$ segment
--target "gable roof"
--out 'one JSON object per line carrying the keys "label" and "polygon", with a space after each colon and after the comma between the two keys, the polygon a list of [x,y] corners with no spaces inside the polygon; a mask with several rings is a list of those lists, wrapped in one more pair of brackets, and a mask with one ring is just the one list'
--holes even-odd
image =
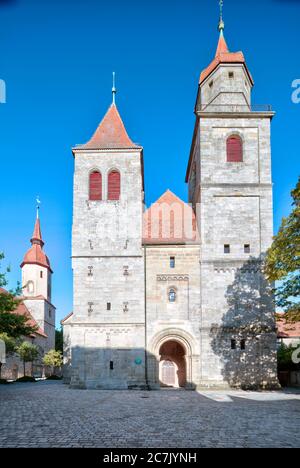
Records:
{"label": "gable roof", "polygon": [[61,325],[63,325],[66,321],[67,323],[67,320],[73,316],[73,312],[70,312],[67,316],[60,321]]}
{"label": "gable roof", "polygon": [[199,236],[195,214],[191,206],[184,202],[168,189],[143,215],[143,244],[191,244],[199,241]]}

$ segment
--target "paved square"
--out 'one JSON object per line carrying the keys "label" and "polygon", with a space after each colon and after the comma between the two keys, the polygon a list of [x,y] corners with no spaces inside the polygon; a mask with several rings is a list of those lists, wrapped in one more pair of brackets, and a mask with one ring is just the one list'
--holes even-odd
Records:
{"label": "paved square", "polygon": [[300,391],[262,393],[236,391],[222,392],[195,392],[179,390],[167,390],[147,392],[133,391],[91,391],[71,390],[60,382],[41,382],[33,384],[15,384],[7,386],[0,386],[0,447],[149,447],[154,448],[165,447],[169,448],[198,447],[300,447]]}

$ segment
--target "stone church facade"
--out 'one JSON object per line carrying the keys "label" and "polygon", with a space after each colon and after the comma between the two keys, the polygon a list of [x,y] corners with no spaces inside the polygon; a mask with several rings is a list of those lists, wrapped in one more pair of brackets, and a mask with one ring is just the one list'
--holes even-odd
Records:
{"label": "stone church facade", "polygon": [[73,149],[75,163],[74,182],[74,208],[72,242],[72,265],[74,277],[74,311],[63,320],[65,348],[65,382],[74,388],[114,389],[143,388],[158,389],[163,386],[194,388],[226,387],[273,388],[277,386],[276,353],[276,332],[273,297],[262,273],[262,258],[272,241],[273,227],[270,133],[270,123],[274,115],[270,108],[257,108],[251,105],[251,91],[254,83],[242,53],[231,53],[226,45],[221,21],[219,41],[214,61],[201,73],[195,109],[196,121],[186,175],[189,203],[185,203],[168,190],[147,210],[144,206],[143,148],[134,144],[128,136],[114,101],[90,141]]}

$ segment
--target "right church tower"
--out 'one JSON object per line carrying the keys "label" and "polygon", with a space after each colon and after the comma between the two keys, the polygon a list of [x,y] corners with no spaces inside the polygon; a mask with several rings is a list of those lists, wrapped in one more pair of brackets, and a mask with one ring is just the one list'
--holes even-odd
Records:
{"label": "right church tower", "polygon": [[278,386],[276,356],[276,332],[274,303],[271,287],[264,278],[262,267],[264,255],[272,243],[273,224],[270,125],[274,114],[270,106],[252,106],[251,94],[254,83],[242,52],[233,53],[229,51],[224,35],[224,23],[221,15],[219,26],[219,40],[215,57],[211,64],[201,73],[195,109],[196,121],[186,178],[189,189],[189,200],[197,214],[199,232],[201,237],[200,256],[200,288],[201,294],[200,317],[200,382],[196,382],[201,387],[221,387],[227,385],[248,388],[274,388]]}

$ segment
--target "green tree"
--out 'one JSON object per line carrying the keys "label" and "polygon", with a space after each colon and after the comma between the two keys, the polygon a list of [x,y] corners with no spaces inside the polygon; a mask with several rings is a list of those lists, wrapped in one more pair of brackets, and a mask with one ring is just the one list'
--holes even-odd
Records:
{"label": "green tree", "polygon": [[266,274],[269,280],[278,282],[275,291],[276,303],[278,307],[285,311],[285,319],[289,322],[293,322],[300,321],[300,177],[296,187],[292,192],[293,202],[293,208],[291,213],[288,217],[283,219],[278,234],[274,237],[272,246],[267,253],[265,268]]}
{"label": "green tree", "polygon": [[2,341],[4,343],[5,347],[5,355],[1,355],[1,352],[0,355],[0,381],[1,379],[1,374],[3,362],[2,362],[7,356],[15,351],[16,347],[16,340],[13,338],[7,335],[7,333],[0,333],[0,341]]}
{"label": "green tree", "polygon": [[56,351],[61,351],[59,352],[63,353],[63,331],[62,326],[60,329],[56,329],[55,332],[55,347]]}
{"label": "green tree", "polygon": [[52,371],[51,376],[52,374],[53,376],[55,367],[61,367],[62,363],[63,363],[62,354],[61,352],[56,350],[52,349],[45,355],[43,359],[43,363],[47,366],[51,367]]}
{"label": "green tree", "polygon": [[39,356],[39,352],[37,346],[25,341],[24,340],[16,349],[17,353],[23,361],[24,377],[26,376],[26,362],[33,362]]}
{"label": "green tree", "polygon": [[288,346],[284,344],[281,344],[277,351],[278,363],[278,369],[286,371],[287,370],[298,370],[300,369],[300,365],[294,362],[293,361],[293,355],[295,351],[295,346],[291,345]]}
{"label": "green tree", "polygon": [[[9,292],[1,288],[7,286],[6,273],[10,271],[8,267],[4,273],[0,271],[0,333],[5,333],[9,336],[15,338],[22,336],[27,336],[36,331],[37,327],[33,327],[29,325],[28,320],[26,316],[13,313],[17,308],[22,300],[18,296],[20,295],[21,291],[19,287],[15,288],[17,289]],[[0,263],[4,257],[3,253],[0,253]]]}

